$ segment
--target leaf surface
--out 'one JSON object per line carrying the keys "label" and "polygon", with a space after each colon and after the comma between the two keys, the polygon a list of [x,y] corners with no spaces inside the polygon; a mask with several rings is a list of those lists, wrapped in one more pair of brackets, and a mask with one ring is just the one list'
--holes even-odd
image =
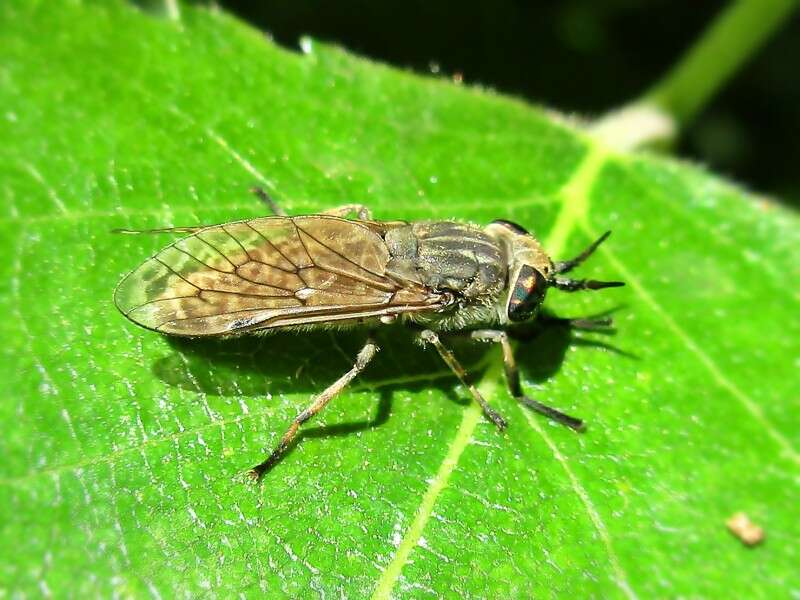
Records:
{"label": "leaf surface", "polygon": [[[652,156],[615,154],[539,109],[487,91],[405,73],[358,59],[336,48],[305,42],[306,54],[286,51],[220,11],[183,7],[179,20],[157,19],[126,4],[4,2],[0,10],[0,207],[2,351],[0,510],[3,514],[0,587],[27,593],[158,596],[199,595],[482,597],[573,595],[602,597],[721,596],[734,589],[747,596],[773,597],[798,588],[800,421],[797,390],[800,328],[796,282],[800,273],[798,217],[690,165]],[[590,423],[581,436],[523,410],[506,393],[497,352],[454,343],[492,405],[511,421],[504,435],[486,422],[432,351],[417,348],[397,329],[383,331],[377,363],[308,427],[303,440],[258,488],[242,484],[238,474],[261,459],[311,397],[348,369],[362,339],[355,333],[280,334],[222,342],[175,342],[127,323],[110,301],[118,279],[168,242],[164,236],[118,236],[109,230],[207,224],[260,216],[265,209],[246,191],[253,183],[267,187],[293,215],[363,201],[382,219],[515,220],[535,232],[556,258],[569,258],[607,228],[615,234],[579,274],[626,281],[629,287],[592,294],[550,294],[546,306],[559,314],[579,316],[616,308],[617,336],[549,329],[517,350],[527,392]],[[767,543],[748,551],[725,530],[725,519],[742,509],[767,530]]]}

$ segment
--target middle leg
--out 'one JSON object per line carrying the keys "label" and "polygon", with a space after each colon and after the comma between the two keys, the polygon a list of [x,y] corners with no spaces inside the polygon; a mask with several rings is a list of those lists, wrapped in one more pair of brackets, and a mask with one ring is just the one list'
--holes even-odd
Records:
{"label": "middle leg", "polygon": [[475,386],[467,381],[467,373],[451,351],[442,343],[439,337],[434,331],[428,330],[424,330],[418,335],[423,342],[433,345],[444,361],[458,378],[461,382],[469,391],[472,396],[481,407],[486,417],[496,425],[498,429],[502,431],[507,427],[507,423],[504,418],[491,407],[483,397]]}
{"label": "middle leg", "polygon": [[485,329],[471,332],[471,337],[478,341],[484,342],[499,343],[502,349],[504,367],[508,388],[513,397],[525,406],[573,429],[579,432],[585,428],[582,420],[568,415],[556,409],[530,398],[523,393],[518,370],[509,338],[505,331]]}

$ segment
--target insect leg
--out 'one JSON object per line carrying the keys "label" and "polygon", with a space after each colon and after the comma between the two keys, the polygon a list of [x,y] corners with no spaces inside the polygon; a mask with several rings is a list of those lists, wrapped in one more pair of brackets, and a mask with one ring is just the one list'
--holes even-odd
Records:
{"label": "insect leg", "polygon": [[553,278],[549,284],[560,290],[570,292],[582,290],[595,290],[612,287],[617,287],[624,286],[625,282],[613,281],[599,281],[582,279],[578,280],[566,278]]}
{"label": "insect leg", "polygon": [[326,210],[321,213],[322,214],[339,217],[343,218],[352,213],[356,213],[358,220],[371,220],[372,218],[371,212],[369,208],[361,204],[348,204]]}
{"label": "insect leg", "polygon": [[254,479],[259,479],[279,461],[296,436],[301,425],[317,414],[357,376],[362,372],[380,349],[370,337],[359,352],[352,368],[316,397],[310,406],[297,415],[273,451],[267,459],[250,470],[248,474]]}
{"label": "insect leg", "polygon": [[270,196],[267,193],[263,188],[256,186],[249,189],[254,194],[263,202],[264,202],[272,213],[277,216],[287,216],[286,211]]}
{"label": "insect leg", "polygon": [[505,374],[509,390],[513,397],[525,406],[577,431],[584,429],[584,423],[580,420],[530,398],[523,393],[520,381],[519,373],[508,336],[505,331],[495,330],[476,330],[471,333],[471,337],[477,341],[495,343],[499,343],[502,349]]}
{"label": "insect leg", "polygon": [[567,273],[582,263],[596,250],[598,246],[608,238],[612,231],[606,231],[603,235],[594,242],[576,257],[570,260],[556,262],[554,271],[556,274]]}
{"label": "insect leg", "polygon": [[486,417],[496,425],[500,431],[504,430],[507,426],[506,420],[489,405],[474,385],[466,381],[467,373],[449,349],[443,345],[437,334],[430,330],[425,330],[419,333],[420,338],[423,342],[432,344],[436,349],[444,361],[458,378],[465,387],[467,387],[472,396],[481,407]]}
{"label": "insect leg", "polygon": [[[371,220],[372,217],[370,209],[361,204],[354,203],[332,208],[321,212],[322,214],[339,217],[343,218],[352,213],[356,213],[358,220]],[[256,186],[250,189],[257,197],[267,205],[271,212],[277,216],[287,216],[286,212],[263,188]]]}

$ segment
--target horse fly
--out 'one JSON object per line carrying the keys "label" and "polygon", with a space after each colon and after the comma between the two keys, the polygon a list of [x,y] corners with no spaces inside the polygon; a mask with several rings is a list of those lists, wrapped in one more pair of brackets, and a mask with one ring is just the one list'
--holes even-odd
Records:
{"label": "horse fly", "polygon": [[398,321],[409,325],[421,344],[432,346],[499,430],[507,424],[468,380],[466,371],[442,339],[449,333],[468,333],[474,340],[500,344],[508,387],[512,396],[529,408],[574,429],[581,430],[583,422],[524,395],[507,331],[518,325],[535,319],[549,287],[570,292],[620,286],[624,283],[561,277],[583,262],[610,235],[608,231],[573,260],[553,262],[536,239],[519,225],[500,219],[483,228],[454,221],[377,221],[362,205],[348,205],[310,216],[287,216],[261,189],[254,190],[271,208],[274,216],[230,222],[221,225],[143,230],[116,230],[121,233],[190,233],[162,250],[121,280],[113,295],[117,307],[128,319],[141,326],[163,334],[189,337],[230,336],[282,329],[306,330],[311,327],[363,326],[370,332],[351,369],[317,396],[306,409],[298,414],[270,455],[248,473],[258,480],[279,461],[305,422],[312,418],[366,368],[379,349],[372,335],[377,327]]}

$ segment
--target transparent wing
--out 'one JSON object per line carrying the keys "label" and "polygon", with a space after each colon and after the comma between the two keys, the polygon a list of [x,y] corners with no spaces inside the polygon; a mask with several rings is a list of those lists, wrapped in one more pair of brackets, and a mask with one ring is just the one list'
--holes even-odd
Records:
{"label": "transparent wing", "polygon": [[115,304],[131,320],[144,327],[173,335],[206,336],[293,325],[309,324],[434,309],[440,304],[441,298],[412,282],[399,281],[386,275],[388,252],[382,238],[369,228],[353,221],[319,215],[299,217],[268,217],[224,224],[205,228],[168,246],[123,279],[115,292]]}

